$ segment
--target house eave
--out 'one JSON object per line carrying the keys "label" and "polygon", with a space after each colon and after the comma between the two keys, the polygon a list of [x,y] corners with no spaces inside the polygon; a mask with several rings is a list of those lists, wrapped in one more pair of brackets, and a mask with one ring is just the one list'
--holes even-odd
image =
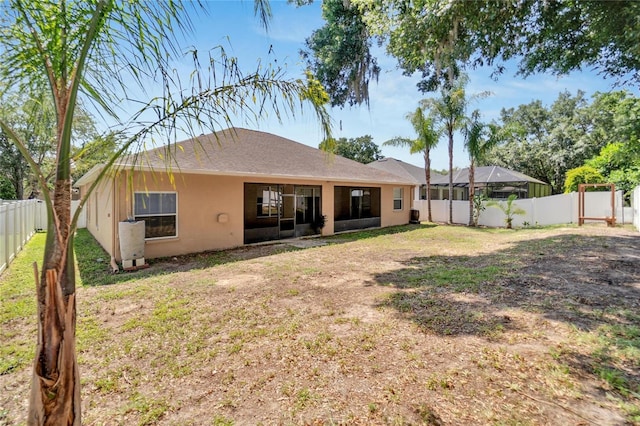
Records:
{"label": "house eave", "polygon": [[[174,173],[176,173],[216,176],[243,177],[245,178],[273,180],[281,179],[294,180],[306,180],[322,182],[346,182],[381,185],[392,185],[415,186],[415,183],[407,181],[390,181],[353,177],[337,176],[339,177],[327,176],[321,176],[297,174],[273,174],[265,173],[243,172],[213,170],[201,169],[182,169],[176,167],[170,170]],[[145,172],[166,172],[167,170],[163,168],[157,168],[146,166],[134,166],[132,169],[130,165],[124,164],[119,164],[115,166],[119,170],[129,170]]]}
{"label": "house eave", "polygon": [[98,164],[93,166],[90,170],[78,179],[73,185],[75,187],[80,187],[91,183],[95,181],[105,166],[104,164]]}

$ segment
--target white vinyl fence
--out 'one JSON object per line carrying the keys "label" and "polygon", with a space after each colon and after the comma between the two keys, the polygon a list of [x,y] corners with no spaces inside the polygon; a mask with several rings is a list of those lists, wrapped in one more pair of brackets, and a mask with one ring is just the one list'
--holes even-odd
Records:
{"label": "white vinyl fence", "polygon": [[0,201],[0,273],[4,270],[29,240],[35,232],[36,228],[36,221],[38,206],[38,200],[27,200],[23,201]]}
{"label": "white vinyl fence", "polygon": [[632,222],[638,231],[640,231],[640,185],[634,189],[631,198],[631,207],[630,207],[632,218]]}
{"label": "white vinyl fence", "polygon": [[[47,216],[46,207],[43,201],[39,200],[24,200],[16,201],[0,200],[0,273],[6,269],[18,253],[24,248],[25,244],[29,241],[36,231],[46,231],[47,227]],[[86,227],[86,217],[84,211],[82,211],[78,223],[78,228]],[[72,215],[79,205],[79,201],[72,201]]]}
{"label": "white vinyl fence", "polygon": [[[519,207],[527,212],[523,215],[514,215],[513,227],[545,225],[578,223],[578,193],[570,193],[539,198],[521,199],[514,201],[514,205]],[[585,192],[585,217],[604,217],[611,216],[611,192]],[[638,215],[640,196],[640,188],[634,192],[635,207],[623,207],[623,191],[617,191],[615,195],[615,215],[617,224],[634,223],[638,226]],[[479,224],[483,226],[498,227],[505,226],[505,215],[498,207],[487,207],[480,215]],[[462,224],[469,224],[469,201],[453,201],[453,223]],[[432,200],[432,217],[434,222],[448,222],[449,200]],[[420,220],[427,220],[427,200],[415,200],[413,208],[420,211]]]}

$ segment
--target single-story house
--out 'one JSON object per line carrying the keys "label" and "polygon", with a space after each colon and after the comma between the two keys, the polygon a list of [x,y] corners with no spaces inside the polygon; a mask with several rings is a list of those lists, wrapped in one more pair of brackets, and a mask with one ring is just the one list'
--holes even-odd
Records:
{"label": "single-story house", "polygon": [[[424,167],[419,167],[391,157],[387,157],[376,161],[367,164],[367,165],[396,175],[411,180],[414,184],[414,199],[419,200],[427,200],[426,187],[426,175]],[[448,179],[448,174],[443,174],[432,170],[430,174],[430,195],[432,200],[443,200],[449,198]],[[465,188],[454,187],[454,199],[459,200],[465,199]],[[445,182],[447,186],[437,186]]]}
{"label": "single-story house", "polygon": [[[521,173],[498,166],[482,166],[475,168],[474,183],[476,194],[483,193],[490,198],[506,199],[512,194],[516,194],[520,198],[531,198],[551,195],[551,185]],[[426,178],[425,169],[393,158],[385,158],[368,164],[369,166],[413,180],[416,186],[414,199],[426,200]],[[449,175],[431,171],[430,194],[432,200],[441,200],[449,198]],[[453,200],[469,200],[469,168],[453,171]]]}
{"label": "single-story house", "polygon": [[[169,174],[166,160],[167,146],[138,153],[135,166],[131,157],[123,159],[97,187],[86,204],[87,228],[112,257],[121,261],[118,231],[119,222],[145,220],[145,235],[144,250],[146,259],[236,247],[246,244],[315,234],[330,235],[337,232],[374,227],[384,227],[409,223],[413,181],[268,133],[238,128],[233,128],[177,143],[170,148],[174,159]],[[105,165],[97,165],[74,184],[84,194]]]}
{"label": "single-story house", "polygon": [[[551,195],[551,186],[544,182],[519,172],[508,169],[498,166],[482,166],[475,168],[474,178],[476,194],[481,193],[492,199],[505,199],[514,193],[519,199],[543,197]],[[465,200],[468,200],[469,176],[469,169],[465,168],[453,172],[453,183],[454,187],[458,187],[465,188]],[[448,184],[448,175],[445,177],[446,183],[439,182],[433,185],[441,187]]]}

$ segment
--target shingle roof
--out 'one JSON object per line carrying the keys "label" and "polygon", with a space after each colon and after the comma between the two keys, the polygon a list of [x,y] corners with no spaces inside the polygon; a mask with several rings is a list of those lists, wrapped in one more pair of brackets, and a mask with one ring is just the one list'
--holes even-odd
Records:
{"label": "shingle roof", "polygon": [[[426,180],[425,169],[390,157],[388,157],[367,164],[368,166],[391,173],[406,179],[411,179],[414,184],[421,185],[426,185]],[[441,182],[443,182],[447,175],[443,175],[437,172],[431,171],[431,185]]]}
{"label": "shingle roof", "polygon": [[[483,166],[481,167],[476,167],[474,178],[476,184],[497,183],[506,183],[527,182],[545,184],[545,182],[536,179],[519,172],[508,169],[498,166]],[[453,184],[459,186],[464,186],[469,184],[469,168],[454,171],[453,178]],[[442,182],[434,183],[434,185],[448,185],[448,175],[446,175]]]}
{"label": "shingle roof", "polygon": [[[412,184],[412,181],[365,165],[273,134],[240,128],[233,128],[183,141],[171,146],[173,171],[185,173],[249,176],[272,178],[301,178],[313,180],[359,182],[370,183]],[[167,147],[162,147],[146,151],[138,155],[136,168],[162,170],[166,168]],[[119,162],[120,167],[132,164],[132,158],[128,157]],[[82,185],[91,181],[89,177],[82,177],[77,184]]]}

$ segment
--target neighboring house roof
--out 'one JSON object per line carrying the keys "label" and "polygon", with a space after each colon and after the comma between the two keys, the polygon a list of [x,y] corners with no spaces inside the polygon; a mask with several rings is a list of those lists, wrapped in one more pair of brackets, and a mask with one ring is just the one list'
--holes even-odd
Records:
{"label": "neighboring house roof", "polygon": [[[245,176],[272,178],[301,178],[313,180],[359,182],[366,183],[411,185],[413,181],[381,170],[377,170],[362,164],[273,134],[240,128],[233,128],[187,140],[171,145],[171,154],[174,158],[169,165],[174,173],[182,173]],[[163,170],[167,168],[167,147],[162,147],[139,153],[134,170]],[[91,183],[97,176],[103,166],[92,169],[74,185],[80,186]],[[132,157],[125,157],[116,166],[122,168],[134,165]]]}
{"label": "neighboring house roof", "polygon": [[[476,184],[501,183],[506,183],[527,182],[548,185],[544,182],[526,175],[522,173],[498,166],[483,166],[475,168],[474,180]],[[467,186],[469,183],[469,168],[454,171],[453,178],[453,182],[454,186]],[[443,186],[448,185],[448,175],[445,175],[444,180],[433,184]]]}
{"label": "neighboring house roof", "polygon": [[[425,169],[390,157],[388,157],[367,164],[368,166],[391,173],[403,178],[412,180],[415,185],[426,185],[426,180]],[[443,182],[447,175],[443,175],[437,172],[431,171],[431,185],[441,182]]]}

